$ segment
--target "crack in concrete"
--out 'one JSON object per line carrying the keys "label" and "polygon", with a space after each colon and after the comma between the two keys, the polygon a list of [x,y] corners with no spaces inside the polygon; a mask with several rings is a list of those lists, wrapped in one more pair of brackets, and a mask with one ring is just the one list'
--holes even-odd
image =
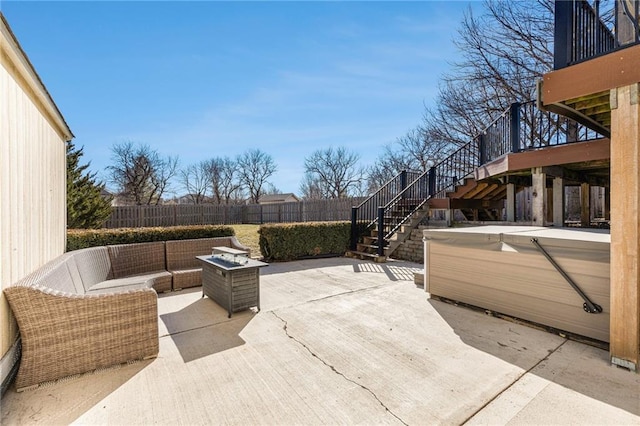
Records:
{"label": "crack in concrete", "polygon": [[382,284],[378,285],[345,291],[338,293],[317,298],[306,301],[305,303],[309,303],[321,301],[328,299],[345,295],[350,295],[356,293],[369,291],[374,290],[385,287],[389,287],[389,284]]}
{"label": "crack in concrete", "polygon": [[409,425],[386,406],[372,390],[366,386],[348,377],[343,373],[337,370],[336,367],[330,364],[320,357],[309,348],[310,347],[290,334],[288,328],[288,323],[275,312],[271,311],[272,314],[283,323],[283,330],[288,338],[290,338],[301,346],[310,354],[332,370],[336,374],[340,376],[349,382],[354,384],[371,394],[380,405],[389,413],[404,425]]}
{"label": "crack in concrete", "polygon": [[[278,306],[273,309],[277,309],[275,310],[280,310],[298,307],[302,305],[322,301],[329,299],[346,295],[349,295],[360,292],[364,292],[390,286],[391,285],[387,283],[363,288],[340,292],[341,293],[332,294],[313,299],[308,300],[300,302],[295,304],[283,306]],[[269,313],[273,313],[273,310],[261,310],[261,312]],[[390,284],[393,285],[400,285],[395,283]]]}
{"label": "crack in concrete", "polygon": [[472,418],[483,410],[494,401],[511,388],[522,379],[525,375],[529,373],[541,364],[546,361],[568,341],[568,339],[564,339],[557,347],[550,351],[549,351],[547,355],[521,374],[511,383],[499,392],[492,398],[480,407],[464,420],[460,425],[464,425],[469,422]]}

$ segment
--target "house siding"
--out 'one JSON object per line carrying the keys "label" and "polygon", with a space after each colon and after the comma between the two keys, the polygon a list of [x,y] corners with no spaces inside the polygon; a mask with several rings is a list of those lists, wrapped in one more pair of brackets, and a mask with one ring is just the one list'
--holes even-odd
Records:
{"label": "house siding", "polygon": [[[4,17],[0,15],[0,207],[0,275],[2,289],[6,288],[55,257],[64,253],[66,238],[66,141],[72,138],[71,133],[8,27]],[[3,358],[16,342],[18,332],[16,324],[3,293],[0,293],[0,353]],[[5,381],[6,367],[4,358],[1,381]]]}

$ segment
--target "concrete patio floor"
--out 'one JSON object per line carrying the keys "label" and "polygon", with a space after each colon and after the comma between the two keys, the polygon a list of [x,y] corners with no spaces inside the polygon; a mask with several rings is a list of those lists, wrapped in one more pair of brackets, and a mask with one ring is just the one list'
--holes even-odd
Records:
{"label": "concrete patio floor", "polygon": [[609,366],[608,352],[549,333],[435,300],[413,283],[413,272],[422,266],[406,262],[372,263],[346,258],[333,258],[273,264],[262,270],[261,287],[262,310],[237,313],[228,320],[226,312],[210,299],[201,297],[200,288],[159,295],[160,352],[157,359],[108,369],[20,393],[10,388],[1,401],[1,424],[265,424],[269,425],[356,424],[581,424],[640,424],[640,375]]}

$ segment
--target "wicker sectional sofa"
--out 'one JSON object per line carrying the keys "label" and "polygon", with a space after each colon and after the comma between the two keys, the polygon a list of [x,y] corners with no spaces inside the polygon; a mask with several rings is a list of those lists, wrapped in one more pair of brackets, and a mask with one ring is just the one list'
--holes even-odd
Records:
{"label": "wicker sectional sofa", "polygon": [[218,246],[222,246],[239,249],[250,253],[250,249],[240,244],[235,237],[222,237],[218,238],[212,238],[166,241],[166,254],[167,270],[172,273],[173,285],[173,290],[177,290],[202,285],[202,264],[195,256],[211,254],[212,247]]}
{"label": "wicker sectional sofa", "polygon": [[[157,293],[201,284],[201,274],[197,270],[195,256],[209,254],[213,246],[222,245],[245,249],[234,237],[193,240],[130,244],[95,247],[68,252],[51,261],[3,291],[18,323],[22,345],[22,356],[15,384],[20,391],[57,379],[131,361],[156,357],[159,350]],[[173,284],[177,278],[178,288]]]}

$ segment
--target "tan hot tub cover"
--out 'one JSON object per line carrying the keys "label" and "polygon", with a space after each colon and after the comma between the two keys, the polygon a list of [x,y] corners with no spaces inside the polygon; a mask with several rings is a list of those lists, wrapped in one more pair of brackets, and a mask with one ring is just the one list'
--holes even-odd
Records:
{"label": "tan hot tub cover", "polygon": [[[425,250],[425,288],[431,295],[450,299],[605,342],[609,342],[609,282],[610,236],[608,230],[560,229],[526,226],[484,226],[482,227],[424,230]],[[562,269],[592,301],[603,308],[603,313],[591,314],[584,311],[582,298],[533,244],[532,238],[536,239]]]}

